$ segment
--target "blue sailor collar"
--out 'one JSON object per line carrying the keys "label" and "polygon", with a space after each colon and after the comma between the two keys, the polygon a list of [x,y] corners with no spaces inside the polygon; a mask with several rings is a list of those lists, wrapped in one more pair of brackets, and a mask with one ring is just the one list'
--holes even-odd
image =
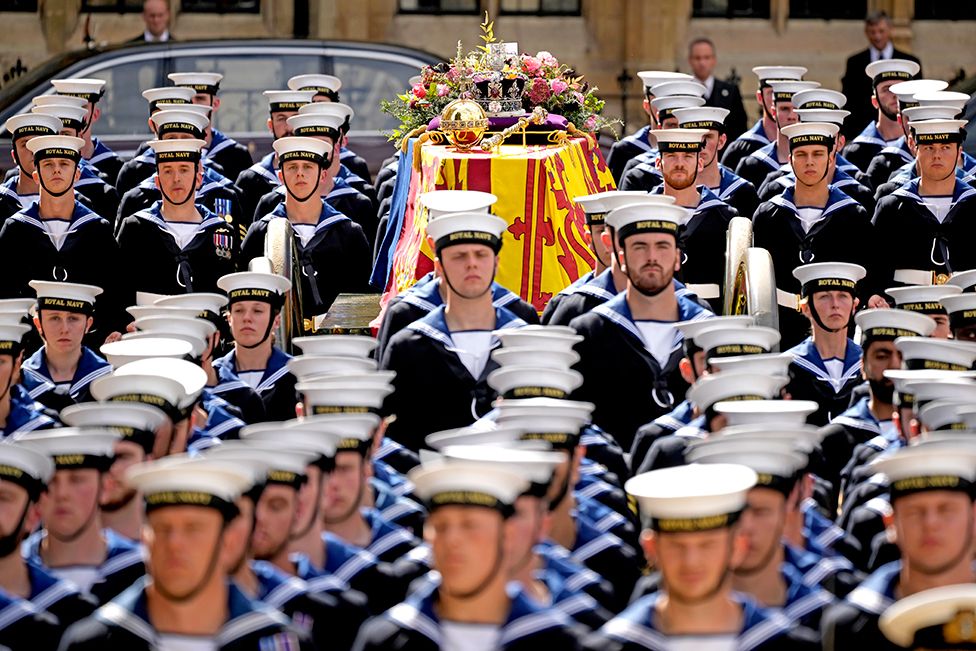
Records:
{"label": "blue sailor collar", "polygon": [[36,615],[42,611],[36,607],[29,601],[9,594],[4,591],[0,590],[0,621],[5,629],[11,626],[23,618]]}
{"label": "blue sailor collar", "polygon": [[805,549],[798,549],[784,542],[784,564],[790,565],[798,571],[802,578],[803,583],[808,586],[818,586],[825,580],[842,571],[853,571],[853,565],[841,555],[827,556]]}
{"label": "blue sailor collar", "polygon": [[900,577],[901,561],[899,560],[883,565],[872,573],[846,597],[846,601],[864,612],[879,615],[895,601],[895,592]]}
{"label": "blue sailor collar", "polygon": [[[626,292],[621,292],[603,304],[593,309],[593,311],[631,334],[646,347],[646,343],[640,331],[637,327],[626,299]],[[714,316],[715,315],[690,298],[690,294],[680,295],[676,294],[678,309],[678,318],[676,322],[687,321],[696,321]],[[679,348],[683,341],[683,335],[676,328],[672,350]]]}
{"label": "blue sailor collar", "polygon": [[873,414],[870,409],[870,403],[869,396],[865,396],[838,416],[831,422],[845,426],[873,433],[875,435],[881,435],[881,424]]}
{"label": "blue sailor collar", "polygon": [[[374,478],[371,478],[371,484],[374,490],[374,507],[379,514],[380,518],[393,525],[397,525],[397,520],[415,514],[423,518],[425,511],[419,504],[397,493],[388,485]],[[412,484],[408,484],[409,489],[413,488]]]}
{"label": "blue sailor collar", "polygon": [[366,550],[378,558],[388,551],[402,544],[409,544],[414,547],[420,542],[410,531],[387,520],[374,508],[362,508],[360,512],[364,520],[371,529],[371,541]]}
{"label": "blue sailor collar", "polygon": [[[814,344],[811,336],[789,350],[793,357],[792,364],[814,375],[830,384],[832,379],[825,366],[824,362]],[[861,359],[862,351],[861,347],[848,338],[843,361],[843,373],[839,379],[841,385],[834,388],[835,394],[848,382],[859,377],[861,366]]]}
{"label": "blue sailor collar", "polygon": [[350,185],[346,179],[336,176],[333,180],[333,188],[324,199],[329,200],[334,200],[344,196],[362,194]]}
{"label": "blue sailor collar", "polygon": [[[638,599],[600,629],[600,633],[614,640],[637,645],[655,651],[664,651],[670,647],[668,636],[656,628],[656,608],[660,600],[666,598],[663,592],[656,592]],[[765,642],[788,632],[792,624],[786,617],[771,617],[752,598],[740,593],[733,593],[731,598],[741,606],[743,613],[743,623],[742,628],[736,638],[736,651],[749,651],[761,645]]]}
{"label": "blue sailor collar", "polygon": [[680,403],[670,412],[655,419],[653,423],[672,432],[673,432],[689,424],[694,417],[695,406],[686,399]]}
{"label": "blue sailor collar", "polygon": [[[169,232],[161,212],[162,204],[162,199],[156,201],[148,208],[134,213],[135,217],[152,223],[164,231]],[[201,221],[197,225],[197,235],[205,229],[215,225],[227,223],[222,218],[213,213],[205,206],[195,202],[195,207],[201,216]]]}
{"label": "blue sailor collar", "polygon": [[602,608],[593,597],[577,588],[573,589],[569,587],[567,577],[554,570],[546,568],[536,571],[534,577],[545,585],[549,592],[551,606],[571,618],[583,612],[592,612]]}
{"label": "blue sailor collar", "polygon": [[[76,199],[72,215],[69,224],[68,233],[74,232],[86,224],[102,220],[102,218]],[[29,224],[46,232],[43,225],[43,221],[39,214],[39,203],[36,202],[27,208],[9,217],[9,219],[19,221],[23,223]]]}
{"label": "blue sailor collar", "polygon": [[882,148],[888,146],[889,142],[884,139],[877,128],[877,123],[872,121],[862,132],[851,141],[851,143],[860,143],[877,145]]}
{"label": "blue sailor collar", "polygon": [[[924,197],[919,195],[919,190],[920,178],[914,178],[909,181],[893,192],[893,194],[909,199],[918,204],[924,203]],[[976,195],[976,189],[965,183],[957,176],[953,190],[952,201],[952,205]]]}
{"label": "blue sailor collar", "polygon": [[[428,313],[444,304],[440,291],[441,280],[435,276],[433,272],[429,272],[402,295],[403,301]],[[516,302],[521,299],[518,295],[493,280],[492,287],[493,307],[501,308]]]}
{"label": "blue sailor collar", "polygon": [[10,388],[10,411],[6,420],[6,425],[0,428],[0,439],[8,438],[12,436],[26,432],[54,427],[58,424],[55,420],[43,413],[41,405],[33,401],[22,386],[16,384]]}
{"label": "blue sailor collar", "polygon": [[578,289],[588,283],[596,277],[595,271],[591,270],[574,281],[559,292],[558,295],[568,296],[576,293]]}
{"label": "blue sailor collar", "polygon": [[[55,389],[56,385],[52,378],[46,362],[45,347],[42,347],[23,363],[21,383],[27,391],[30,398],[35,399],[39,396]],[[70,385],[69,394],[72,398],[76,398],[93,380],[112,371],[111,365],[104,359],[85,346],[81,346],[81,355],[77,368]]]}
{"label": "blue sailor collar", "polygon": [[200,404],[207,416],[207,420],[203,428],[194,428],[193,438],[197,439],[201,437],[226,438],[235,438],[238,431],[247,424],[232,414],[228,402],[214,393],[211,389],[205,388],[201,395]]}
{"label": "blue sailor collar", "polygon": [[[445,319],[445,305],[440,305],[421,319],[410,324],[408,328],[440,343],[448,349],[453,350],[455,346]],[[526,325],[526,323],[506,308],[495,306],[495,313],[496,317],[494,329],[518,328]],[[493,336],[493,345],[497,345],[498,341]]]}
{"label": "blue sailor collar", "polygon": [[718,188],[718,197],[724,201],[729,199],[735,192],[745,185],[749,185],[749,182],[735,174],[734,171],[723,165],[719,164],[720,180],[720,184]]}
{"label": "blue sailor collar", "polygon": [[[507,588],[510,600],[510,607],[506,622],[501,626],[499,644],[504,648],[525,637],[556,628],[562,629],[571,626],[570,620],[558,610],[543,608],[529,599],[517,584],[511,583]],[[440,621],[434,608],[440,583],[439,574],[431,573],[424,585],[408,596],[405,601],[389,610],[382,616],[425,637],[438,646],[440,645]]]}
{"label": "blue sailor collar", "polygon": [[774,141],[767,144],[748,155],[750,157],[761,161],[773,170],[779,169],[781,165],[778,160],[777,143]]}
{"label": "blue sailor collar", "polygon": [[260,175],[275,186],[280,185],[280,181],[277,175],[274,163],[275,157],[275,153],[271,152],[250,167],[249,169]]}
{"label": "blue sailor collar", "polygon": [[738,137],[736,140],[748,140],[759,142],[765,145],[770,143],[769,139],[766,137],[762,118],[760,118],[752,127]]}
{"label": "blue sailor collar", "polygon": [[212,137],[209,148],[204,151],[203,158],[205,159],[209,159],[224,149],[231,147],[237,144],[234,140],[228,137],[219,130],[215,128],[211,130]]}
{"label": "blue sailor collar", "polygon": [[[106,544],[106,557],[97,567],[95,583],[124,569],[143,562],[144,550],[140,544],[122,536],[110,528],[103,528],[101,532]],[[48,532],[42,529],[31,534],[21,545],[21,553],[29,563],[33,563],[47,569],[40,555],[40,547]]]}
{"label": "blue sailor collar", "polygon": [[649,142],[649,133],[651,129],[649,125],[646,125],[634,133],[628,136],[625,136],[622,140],[647,152],[654,151],[654,149]]}
{"label": "blue sailor collar", "polygon": [[[322,211],[318,222],[315,229],[315,236],[317,236],[333,225],[344,220],[349,220],[349,218],[337,210],[324,200],[322,200]],[[283,218],[287,219],[287,209],[284,201],[281,201],[269,214],[262,217],[262,221],[269,221],[274,218]]]}
{"label": "blue sailor collar", "polygon": [[[142,577],[113,600],[95,611],[94,618],[112,626],[117,626],[150,643],[151,648],[159,648],[159,633],[150,623],[145,590],[149,577]],[[235,640],[269,627],[287,626],[288,622],[281,613],[247,598],[239,588],[228,581],[228,618],[214,638],[217,648],[223,648]]]}
{"label": "blue sailor collar", "polygon": [[835,170],[839,170],[849,174],[855,174],[859,172],[859,168],[845,158],[839,153],[838,153],[835,160]]}
{"label": "blue sailor collar", "polygon": [[78,167],[81,173],[78,180],[74,185],[75,188],[92,185],[110,186],[102,178],[95,167],[86,159],[81,159]]}
{"label": "blue sailor collar", "polygon": [[[348,583],[365,569],[378,565],[379,561],[376,556],[365,550],[352,546],[329,532],[322,535],[326,553],[325,566],[317,571],[312,567],[313,575],[318,576],[325,576],[332,581],[337,580],[342,583]],[[316,591],[316,581],[310,580],[310,589]]]}
{"label": "blue sailor collar", "polygon": [[727,204],[713,191],[705,185],[699,185],[700,198],[699,202],[692,215],[698,215],[709,209],[720,207],[727,207]]}
{"label": "blue sailor collar", "polygon": [[835,602],[834,596],[822,588],[806,584],[803,580],[803,575],[799,570],[789,563],[782,563],[781,568],[781,574],[787,586],[786,600],[782,608],[777,610],[781,611],[790,621],[799,621]]}
{"label": "blue sailor collar", "polygon": [[38,563],[27,561],[26,565],[30,587],[30,593],[29,600],[38,610],[47,611],[55,604],[67,597],[79,594],[80,592],[76,585],[69,581],[60,579],[49,572]]}
{"label": "blue sailor collar", "polygon": [[92,136],[91,140],[93,145],[93,151],[92,156],[87,160],[94,165],[103,160],[111,157],[116,156],[115,152],[106,145],[96,136]]}
{"label": "blue sailor collar", "polygon": [[[218,375],[218,385],[211,390],[216,394],[224,393],[231,390],[249,386],[240,379],[236,361],[236,351],[233,349],[222,357],[214,360],[213,365]],[[293,357],[272,345],[271,354],[267,361],[262,377],[254,391],[260,394],[274,388],[278,380],[288,373],[287,362]]]}
{"label": "blue sailor collar", "polygon": [[607,268],[598,275],[592,277],[590,281],[576,288],[575,293],[590,295],[607,302],[619,293],[616,289],[611,268]]}
{"label": "blue sailor collar", "polygon": [[258,586],[256,599],[279,611],[283,606],[296,597],[308,593],[308,588],[306,582],[298,577],[288,575],[270,562],[251,560],[249,565],[257,580]]}
{"label": "blue sailor collar", "polygon": [[901,136],[901,137],[881,149],[880,154],[885,154],[901,158],[906,162],[913,161],[915,157],[908,148],[907,142],[905,136]]}
{"label": "blue sailor collar", "polygon": [[[822,217],[826,217],[830,214],[836,211],[851,205],[857,205],[857,202],[837,187],[831,184],[828,188],[828,195],[827,202],[823,209]],[[794,191],[795,177],[792,178],[793,183],[784,189],[782,193],[770,199],[770,202],[791,212],[795,215],[799,213],[794,203]]]}
{"label": "blue sailor collar", "polygon": [[[345,183],[349,184],[356,183],[365,183],[365,180],[353,172],[343,164],[340,164],[340,168],[336,176],[337,179],[341,179]],[[355,154],[351,155],[355,157]]]}
{"label": "blue sailor collar", "polygon": [[806,498],[801,504],[801,512],[803,519],[801,526],[802,533],[808,550],[822,556],[834,555],[833,545],[845,536],[845,532],[831,520],[821,513],[819,506],[812,498]]}

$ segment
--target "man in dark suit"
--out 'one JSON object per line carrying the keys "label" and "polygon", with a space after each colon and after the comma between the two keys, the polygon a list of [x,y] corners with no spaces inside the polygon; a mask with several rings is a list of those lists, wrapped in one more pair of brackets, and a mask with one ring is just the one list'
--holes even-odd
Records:
{"label": "man in dark suit", "polygon": [[714,43],[710,39],[703,37],[697,37],[690,42],[688,52],[688,61],[695,79],[706,87],[705,105],[727,109],[731,111],[725,121],[726,131],[729,143],[745,131],[747,119],[739,89],[736,85],[715,78],[713,74],[717,61]]}
{"label": "man in dark suit", "polygon": [[868,124],[876,118],[876,110],[871,103],[872,91],[872,80],[864,73],[866,65],[881,59],[906,59],[916,62],[920,62],[914,55],[895,49],[891,37],[891,22],[885,11],[869,13],[865,21],[865,34],[869,42],[868,48],[848,58],[842,84],[842,91],[848,99],[846,107],[851,113],[844,125],[843,133],[849,140],[861,132]]}
{"label": "man in dark suit", "polygon": [[144,33],[129,40],[128,43],[153,43],[166,42],[174,40],[169,30],[170,18],[169,0],[144,0],[142,15],[145,26]]}

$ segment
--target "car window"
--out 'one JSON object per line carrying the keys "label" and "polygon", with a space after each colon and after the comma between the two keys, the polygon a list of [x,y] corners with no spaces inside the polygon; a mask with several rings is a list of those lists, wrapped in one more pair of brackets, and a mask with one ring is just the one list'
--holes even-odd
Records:
{"label": "car window", "polygon": [[98,105],[101,110],[101,117],[95,130],[101,136],[114,136],[148,134],[148,105],[141,96],[140,91],[160,85],[160,62],[158,58],[126,61],[119,62],[110,60],[111,67],[104,67],[77,75],[93,78],[103,79],[107,82],[105,94]]}
{"label": "car window", "polygon": [[268,104],[263,92],[270,89],[287,89],[287,80],[294,75],[323,71],[323,57],[313,54],[291,54],[277,50],[253,48],[254,53],[248,54],[194,52],[189,49],[186,55],[177,50],[172,61],[172,72],[217,72],[224,75],[220,88],[221,105],[214,119],[215,126],[226,133],[267,132]]}
{"label": "car window", "polygon": [[[393,57],[380,59],[369,56],[356,56],[352,54],[335,55],[332,59],[332,74],[340,78],[343,84],[339,92],[341,101],[350,105],[356,111],[352,129],[357,130],[379,131],[394,129],[397,125],[397,120],[379,110],[381,100],[388,99],[404,92],[409,78],[419,73],[419,66],[397,61]],[[371,51],[364,54],[375,56]]]}

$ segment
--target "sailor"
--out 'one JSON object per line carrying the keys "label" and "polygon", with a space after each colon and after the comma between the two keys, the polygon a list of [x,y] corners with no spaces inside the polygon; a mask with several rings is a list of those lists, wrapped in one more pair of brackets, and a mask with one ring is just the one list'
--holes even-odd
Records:
{"label": "sailor", "polygon": [[787,137],[783,134],[782,129],[799,121],[792,102],[793,93],[819,87],[820,83],[808,81],[773,80],[769,82],[771,87],[771,114],[775,120],[777,131],[776,139],[742,158],[735,168],[735,173],[758,188],[762,186],[768,174],[775,171],[789,161],[789,147]]}
{"label": "sailor", "polygon": [[82,151],[83,158],[95,167],[109,185],[114,185],[123,164],[122,158],[93,134],[94,124],[101,118],[101,110],[97,105],[106,92],[106,82],[101,79],[79,78],[52,79],[51,83],[57,96],[77,97],[85,100],[88,115],[82,130],[77,135],[86,141]]}
{"label": "sailor", "polygon": [[757,475],[751,468],[735,464],[715,463],[674,467],[638,475],[627,482],[627,490],[636,497],[647,523],[641,538],[645,553],[660,569],[662,589],[639,599],[587,639],[585,648],[618,651],[644,649],[660,650],[702,645],[707,641],[727,648],[770,649],[793,649],[816,648],[815,639],[787,619],[768,612],[749,596],[732,591],[732,571],[746,556],[746,540],[736,522],[747,506],[748,491],[756,484]]}
{"label": "sailor", "polygon": [[958,285],[946,284],[909,285],[885,289],[885,294],[890,296],[897,308],[927,316],[935,321],[936,327],[928,336],[938,339],[949,339],[952,334],[950,320],[945,306],[941,301],[945,298],[962,294],[962,290]]}
{"label": "sailor", "polygon": [[4,297],[26,297],[35,294],[29,284],[33,280],[67,282],[93,285],[105,289],[99,304],[99,319],[94,325],[104,338],[124,329],[124,306],[130,303],[127,290],[119,279],[119,270],[124,268],[118,245],[114,242],[110,223],[77,201],[72,184],[79,176],[80,149],[84,142],[78,138],[51,135],[32,138],[26,143],[35,161],[34,180],[38,183],[40,195],[37,202],[8,218],[0,232],[0,271],[4,280]]}
{"label": "sailor", "polygon": [[871,103],[878,110],[877,120],[867,125],[863,131],[849,142],[843,151],[844,157],[859,168],[862,172],[866,172],[871,160],[886,147],[895,145],[897,140],[903,136],[904,132],[898,120],[898,98],[891,91],[891,86],[897,83],[910,80],[920,72],[919,63],[905,59],[881,59],[870,63],[865,68],[865,73],[872,81],[872,92]]}
{"label": "sailor", "polygon": [[576,347],[581,358],[576,367],[584,378],[576,398],[595,403],[593,422],[613,437],[625,450],[629,449],[637,428],[672,409],[676,396],[687,386],[676,371],[681,355],[682,336],[674,327],[675,322],[709,318],[713,314],[685,296],[677,296],[672,278],[681,266],[681,251],[677,247],[678,230],[687,218],[687,211],[677,205],[638,205],[622,206],[608,213],[606,222],[615,245],[613,254],[627,278],[627,289],[602,305],[572,320],[570,325],[585,338]]}
{"label": "sailor", "polygon": [[[377,195],[374,186],[369,183],[368,166],[363,159],[347,148],[348,142],[348,136],[355,113],[351,107],[339,102],[329,102],[315,101],[299,109],[300,114],[325,114],[341,118],[340,137],[335,146],[341,150],[339,169],[335,177],[342,180],[362,194],[369,198],[373,205],[374,213],[378,207]],[[351,170],[347,162],[361,172],[365,172],[365,177]]]}
{"label": "sailor", "polygon": [[[873,240],[870,215],[858,203],[828,182],[839,126],[829,123],[803,123],[784,127],[781,132],[788,142],[790,161],[797,179],[795,184],[759,207],[753,219],[754,245],[768,250],[772,256],[777,289],[795,293],[797,285],[793,272],[798,266],[814,262],[839,262],[860,264],[866,268],[874,268],[874,250],[861,244]],[[780,328],[783,333],[785,346],[793,346],[802,339],[807,329],[806,319],[797,313],[797,305],[784,293],[780,302]]]}
{"label": "sailor", "polygon": [[38,293],[34,317],[34,325],[45,344],[23,363],[21,383],[31,398],[58,412],[68,405],[92,400],[88,385],[97,378],[112,371],[109,363],[82,343],[92,326],[97,296],[102,294],[102,289],[94,286],[50,281],[31,281],[30,286]]}
{"label": "sailor", "polygon": [[23,353],[22,341],[30,326],[18,324],[0,324],[0,387],[0,436],[0,440],[38,429],[46,429],[58,426],[57,415],[32,399],[19,383]]}
{"label": "sailor", "polygon": [[371,254],[367,240],[361,227],[321,198],[320,189],[327,179],[333,153],[330,143],[318,138],[292,136],[278,139],[274,144],[280,166],[279,175],[286,193],[284,201],[251,225],[242,245],[242,263],[264,255],[264,245],[270,222],[276,219],[288,219],[296,232],[295,242],[302,274],[303,317],[307,320],[305,331],[312,332],[312,318],[327,311],[341,292],[366,291],[370,270]]}
{"label": "sailor", "polygon": [[820,409],[808,418],[809,423],[822,426],[846,409],[855,386],[860,383],[862,349],[848,338],[848,330],[859,302],[856,296],[857,283],[865,277],[865,269],[859,265],[841,262],[824,262],[803,265],[792,271],[801,286],[799,305],[801,311],[811,324],[813,334],[789,350],[794,357],[790,367],[790,383],[785,389],[794,399],[811,400],[819,404]]}
{"label": "sailor", "polygon": [[568,618],[557,609],[538,606],[522,589],[506,592],[513,525],[511,519],[517,497],[527,490],[529,483],[521,474],[504,469],[457,461],[447,462],[435,460],[411,472],[411,479],[431,512],[425,533],[432,548],[433,563],[439,575],[405,601],[364,625],[353,648],[359,651],[389,648],[394,643],[404,649],[464,649],[468,650],[519,649],[541,646],[570,650],[579,648],[579,639]]}
{"label": "sailor", "polygon": [[[677,81],[659,84],[651,89],[651,93],[662,93],[651,102],[651,110],[660,129],[669,129],[678,128],[678,121],[674,111],[685,108],[695,108],[702,107],[705,101],[701,93],[705,92],[704,86],[696,81]],[[659,182],[653,174],[649,178],[645,172],[657,172],[656,161],[660,152],[657,148],[650,151],[641,153],[630,160],[625,167],[618,186],[622,190],[648,190]],[[660,176],[659,171],[656,176]]]}
{"label": "sailor", "polygon": [[138,545],[102,526],[99,504],[102,483],[114,457],[114,444],[122,436],[117,432],[105,429],[85,428],[60,428],[55,430],[26,433],[18,438],[19,443],[54,460],[55,472],[38,504],[42,528],[31,534],[24,544],[23,553],[28,560],[41,566],[57,577],[72,581],[84,594],[90,594],[104,605],[144,574],[142,551]]}
{"label": "sailor", "polygon": [[[204,160],[212,161],[218,165],[226,177],[232,180],[236,179],[242,171],[251,166],[253,162],[250,153],[246,147],[214,128],[206,151],[203,156]],[[169,73],[168,78],[175,86],[190,88],[195,92],[190,101],[198,105],[210,107],[210,119],[215,122],[215,117],[221,105],[221,101],[217,96],[223,74],[208,72],[186,72],[184,73]]]}
{"label": "sailor", "polygon": [[0,224],[13,214],[28,208],[39,199],[39,186],[33,175],[35,169],[33,155],[27,147],[27,143],[31,138],[42,135],[58,135],[61,129],[61,122],[57,117],[34,113],[26,113],[9,118],[5,124],[5,128],[11,135],[11,156],[16,166],[16,176],[6,179],[0,187]]}
{"label": "sailor", "polygon": [[230,464],[206,460],[187,460],[174,463],[152,462],[133,467],[128,474],[129,482],[144,495],[147,513],[143,538],[146,545],[148,576],[137,581],[115,600],[69,630],[61,644],[65,651],[91,648],[141,650],[207,646],[225,649],[312,649],[311,643],[281,613],[246,597],[227,577],[228,552],[236,546],[240,531],[228,526],[238,514],[237,499],[251,486],[251,474]]}
{"label": "sailor", "polygon": [[[877,287],[888,287],[895,283],[919,285],[944,283],[950,273],[976,268],[976,260],[961,243],[971,236],[969,225],[973,220],[968,217],[976,208],[976,190],[959,180],[955,173],[961,147],[965,122],[961,120],[925,120],[908,124],[917,152],[917,159],[920,176],[880,200],[874,214],[875,241],[878,250],[886,253],[877,260]],[[884,307],[883,296],[871,296],[869,307]]]}
{"label": "sailor", "polygon": [[[280,184],[277,174],[275,160],[276,153],[272,151],[248,168],[240,173],[235,182],[242,208],[242,213],[251,219],[261,198]],[[292,135],[292,126],[286,121],[290,117],[297,114],[300,107],[312,101],[313,91],[284,91],[266,90],[263,94],[267,99],[269,106],[269,116],[267,125],[272,137],[272,143],[280,138]]]}
{"label": "sailor", "polygon": [[894,601],[934,587],[973,582],[972,553],[973,523],[973,483],[976,477],[976,453],[970,445],[960,442],[955,444],[925,443],[902,449],[872,464],[875,471],[884,474],[890,487],[893,526],[901,559],[881,566],[840,603],[825,612],[822,627],[824,650],[862,648],[881,649],[903,648],[885,639],[878,627],[879,617]]}
{"label": "sailor", "polygon": [[[387,436],[410,449],[419,450],[426,434],[472,423],[487,412],[495,395],[487,383],[487,375],[498,366],[490,357],[491,350],[499,344],[494,331],[524,326],[525,322],[506,308],[493,305],[492,288],[506,221],[486,213],[454,213],[438,217],[428,224],[427,231],[435,252],[435,270],[446,286],[445,303],[391,338],[380,362],[381,368],[395,371],[394,392],[387,398],[384,411],[397,417],[387,430]],[[423,397],[433,391],[439,396],[438,409],[430,411]]]}
{"label": "sailor", "polygon": [[224,219],[194,201],[202,176],[200,157],[204,142],[197,139],[172,139],[150,141],[156,156],[157,182],[161,198],[150,207],[123,219],[118,234],[118,243],[123,252],[121,268],[144,270],[127,281],[134,290],[166,294],[216,291],[219,277],[237,270],[236,232]]}

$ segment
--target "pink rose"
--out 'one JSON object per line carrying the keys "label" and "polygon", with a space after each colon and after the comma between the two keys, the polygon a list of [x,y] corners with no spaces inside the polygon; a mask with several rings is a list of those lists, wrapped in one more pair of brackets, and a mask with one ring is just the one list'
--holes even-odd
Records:
{"label": "pink rose", "polygon": [[447,80],[452,82],[457,80],[459,76],[458,70],[453,66],[447,71],[446,76]]}
{"label": "pink rose", "polygon": [[528,74],[533,75],[539,71],[541,67],[541,62],[536,58],[528,56],[524,56],[522,59],[522,69]]}
{"label": "pink rose", "polygon": [[597,119],[595,115],[591,115],[584,120],[583,129],[584,131],[591,132],[595,130]]}
{"label": "pink rose", "polygon": [[546,51],[541,51],[537,53],[536,58],[539,59],[542,65],[550,67],[558,67],[558,61],[550,52]]}
{"label": "pink rose", "polygon": [[550,87],[553,93],[557,95],[562,93],[568,89],[568,85],[564,80],[556,78],[550,81]]}
{"label": "pink rose", "polygon": [[439,97],[443,97],[448,95],[450,91],[449,87],[445,84],[438,84],[436,88],[438,98]]}
{"label": "pink rose", "polygon": [[412,92],[414,96],[421,99],[425,98],[427,94],[427,90],[423,84],[417,83],[412,88]]}
{"label": "pink rose", "polygon": [[551,96],[551,91],[548,83],[545,79],[537,78],[532,80],[532,82],[528,90],[528,96],[530,101],[536,105],[546,102]]}

